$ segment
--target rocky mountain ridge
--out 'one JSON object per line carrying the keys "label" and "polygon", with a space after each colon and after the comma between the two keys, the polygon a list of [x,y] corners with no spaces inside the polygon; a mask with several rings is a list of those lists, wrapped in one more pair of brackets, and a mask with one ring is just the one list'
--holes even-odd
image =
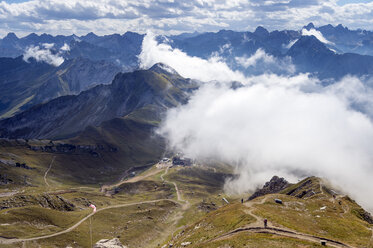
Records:
{"label": "rocky mountain ridge", "polygon": [[178,74],[168,69],[163,65],[158,64],[147,70],[141,70],[130,73],[121,73],[116,76],[111,85],[100,85],[76,95],[64,96],[55,99],[47,103],[36,106],[11,118],[0,121],[1,137],[10,138],[26,138],[51,139],[71,137],[89,126],[97,126],[106,121],[119,117],[123,117],[132,113],[136,110],[152,107],[155,115],[153,118],[160,119],[161,112],[180,103],[185,103],[187,99],[187,92],[197,86],[190,80],[181,78]]}

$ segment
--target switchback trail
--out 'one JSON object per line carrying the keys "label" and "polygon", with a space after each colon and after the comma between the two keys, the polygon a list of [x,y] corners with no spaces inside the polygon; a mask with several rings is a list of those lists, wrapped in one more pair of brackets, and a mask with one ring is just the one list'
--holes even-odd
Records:
{"label": "switchback trail", "polygon": [[97,209],[96,213],[93,212],[82,219],[72,226],[62,231],[52,234],[36,237],[32,238],[18,239],[10,239],[0,238],[0,244],[11,244],[21,242],[32,241],[49,238],[61,235],[72,231],[82,224],[85,221],[95,214],[102,211],[115,208],[119,208],[142,204],[155,203],[163,201],[167,201],[172,202],[176,204],[180,204],[177,201],[168,199],[157,199],[159,200],[154,200],[137,202],[131,203],[123,204],[108,206],[103,208]]}
{"label": "switchback trail", "polygon": [[48,188],[50,186],[48,182],[47,181],[47,175],[50,170],[52,167],[53,163],[55,159],[55,156],[53,156],[52,161],[50,163],[49,167],[46,171],[44,175],[44,179],[45,183],[47,186]]}
{"label": "switchback trail", "polygon": [[188,208],[189,204],[189,202],[188,201],[183,199],[181,195],[180,191],[176,183],[174,182],[168,181],[164,179],[164,176],[167,175],[169,168],[168,166],[165,171],[160,177],[163,182],[170,183],[174,185],[176,192],[177,196],[177,200],[180,202],[184,202],[185,203],[183,207],[184,209]]}

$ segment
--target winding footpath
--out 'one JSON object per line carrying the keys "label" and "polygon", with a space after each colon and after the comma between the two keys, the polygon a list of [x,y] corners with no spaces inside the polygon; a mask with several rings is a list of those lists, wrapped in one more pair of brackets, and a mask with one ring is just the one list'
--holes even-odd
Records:
{"label": "winding footpath", "polygon": [[189,201],[183,199],[181,195],[181,193],[176,183],[174,182],[169,181],[164,179],[164,176],[167,175],[168,171],[170,167],[167,167],[165,171],[160,177],[163,182],[173,184],[176,191],[177,196],[177,200],[180,202],[184,202],[183,209],[187,209],[188,208],[190,204],[189,205]]}
{"label": "winding footpath", "polygon": [[48,187],[50,187],[49,183],[47,181],[47,175],[50,170],[51,170],[53,163],[55,159],[55,157],[54,155],[48,169],[46,171],[44,175],[44,179],[45,183],[47,186]]}
{"label": "winding footpath", "polygon": [[172,202],[176,204],[180,204],[177,201],[168,199],[157,199],[159,200],[154,200],[137,202],[124,204],[114,205],[98,209],[95,213],[93,212],[82,219],[72,226],[62,231],[52,234],[36,237],[32,238],[18,239],[9,239],[1,238],[0,240],[0,244],[11,244],[21,242],[32,241],[49,238],[64,234],[72,231],[75,229],[88,219],[97,213],[106,210],[116,208],[128,207],[131,206],[144,204],[155,203],[165,201]]}
{"label": "winding footpath", "polygon": [[[146,201],[135,202],[131,203],[114,205],[101,208],[97,209],[97,211],[91,213],[82,219],[72,226],[62,231],[55,233],[47,235],[37,237],[20,239],[16,238],[11,238],[9,239],[0,237],[0,244],[12,244],[21,242],[34,241],[53,237],[68,233],[72,231],[78,227],[84,222],[97,213],[103,211],[116,208],[128,207],[131,206],[144,204],[155,203],[165,201],[171,202],[180,205],[180,202],[184,202],[183,208],[190,203],[187,201],[182,199],[181,195],[176,183],[167,181],[163,178],[168,172],[169,167],[167,167],[165,171],[161,176],[162,181],[172,183],[175,187],[177,195],[177,200],[167,199],[162,199]],[[121,184],[129,182],[135,182],[139,181],[156,174],[160,171],[156,170],[144,175],[140,175],[131,179],[127,181],[121,182],[119,183]],[[54,156],[49,167],[44,176],[44,180],[49,187],[49,185],[46,180],[46,177],[51,167],[54,160]],[[117,184],[113,185],[117,187]]]}

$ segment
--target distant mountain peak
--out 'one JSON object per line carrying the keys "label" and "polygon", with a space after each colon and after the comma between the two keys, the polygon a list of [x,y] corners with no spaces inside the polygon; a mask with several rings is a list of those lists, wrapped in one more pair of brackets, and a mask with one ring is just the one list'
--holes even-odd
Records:
{"label": "distant mountain peak", "polygon": [[11,32],[7,34],[8,35],[4,37],[4,39],[13,40],[17,40],[18,38],[15,33]]}
{"label": "distant mountain peak", "polygon": [[129,31],[125,32],[122,36],[141,36],[141,34],[135,32]]}
{"label": "distant mountain peak", "polygon": [[34,33],[31,33],[24,38],[34,38],[38,37],[38,35]]}
{"label": "distant mountain peak", "polygon": [[179,75],[177,71],[171,67],[163,63],[157,63],[155,64],[148,70],[153,71],[159,73],[163,73],[175,75]]}
{"label": "distant mountain peak", "polygon": [[315,27],[313,23],[311,22],[307,25],[303,27],[308,30],[313,29],[315,29]]}
{"label": "distant mountain peak", "polygon": [[90,32],[84,37],[97,37],[97,35],[95,33],[91,32]]}
{"label": "distant mountain peak", "polygon": [[293,55],[307,53],[313,53],[318,52],[316,53],[335,54],[331,50],[326,47],[325,44],[318,40],[315,36],[311,35],[312,36],[301,36],[295,44],[289,49],[288,54],[288,55],[292,56]]}
{"label": "distant mountain peak", "polygon": [[342,31],[348,30],[348,28],[343,26],[342,24],[338,24],[335,28],[337,29],[335,30]]}
{"label": "distant mountain peak", "polygon": [[268,30],[261,26],[258,26],[254,32],[254,34],[260,37],[265,37],[269,35],[269,34]]}

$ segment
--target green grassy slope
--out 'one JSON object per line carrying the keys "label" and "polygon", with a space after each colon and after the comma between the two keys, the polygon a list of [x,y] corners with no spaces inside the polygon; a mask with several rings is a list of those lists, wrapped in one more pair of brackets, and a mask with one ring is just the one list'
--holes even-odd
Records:
{"label": "green grassy slope", "polygon": [[[191,242],[190,247],[312,247],[320,247],[319,243],[303,239],[272,234],[263,234],[247,231],[238,232],[225,236],[239,227],[263,228],[263,218],[268,219],[270,228],[272,227],[299,233],[303,235],[315,236],[340,242],[356,247],[372,247],[372,226],[362,218],[361,214],[364,210],[357,204],[346,196],[334,194],[330,194],[331,190],[327,188],[321,179],[315,177],[311,177],[291,186],[281,194],[272,194],[259,197],[244,204],[236,203],[219,209],[203,217],[187,227],[176,237],[168,242],[178,247],[184,242]],[[287,194],[297,191],[302,193],[308,180],[306,189],[312,189],[316,193],[309,197],[299,198],[299,195],[292,196]],[[274,199],[281,199],[283,204],[275,203]]]}

